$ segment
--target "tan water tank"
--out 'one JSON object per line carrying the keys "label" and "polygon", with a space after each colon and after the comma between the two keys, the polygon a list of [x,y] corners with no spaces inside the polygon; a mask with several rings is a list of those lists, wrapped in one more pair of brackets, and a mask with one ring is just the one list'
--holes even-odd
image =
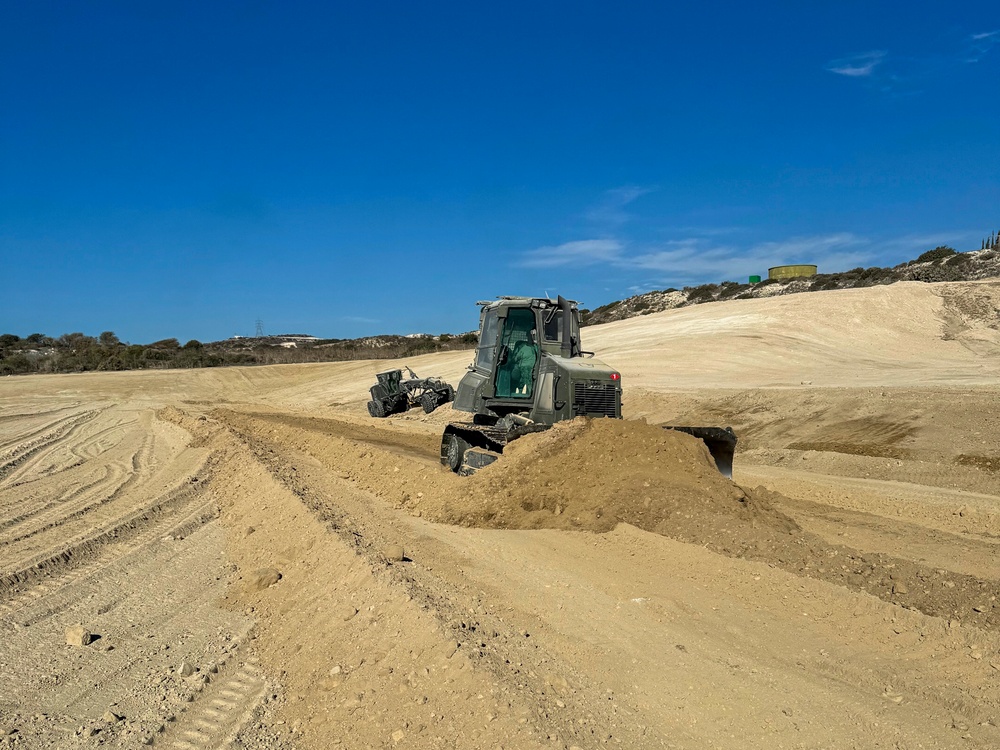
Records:
{"label": "tan water tank", "polygon": [[784,279],[813,276],[817,274],[817,266],[808,264],[800,264],[798,265],[789,265],[777,266],[769,268],[768,279]]}

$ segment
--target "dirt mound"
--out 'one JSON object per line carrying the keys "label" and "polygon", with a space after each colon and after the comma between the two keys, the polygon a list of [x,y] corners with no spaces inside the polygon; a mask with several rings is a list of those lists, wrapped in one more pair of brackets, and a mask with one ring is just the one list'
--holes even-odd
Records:
{"label": "dirt mound", "polygon": [[506,447],[503,459],[477,473],[453,496],[445,500],[436,520],[464,525],[506,528],[555,528],[607,532],[622,521],[657,533],[697,525],[724,523],[789,531],[795,524],[718,473],[705,444],[696,438],[639,421],[579,419],[558,424],[546,432],[525,436]]}
{"label": "dirt mound", "polygon": [[[378,442],[351,439],[357,427],[336,421],[218,412],[218,416],[270,466],[272,474],[331,523],[346,523],[328,500],[329,492],[316,490],[306,479],[310,464],[301,458],[306,453],[321,467],[412,514],[433,521],[471,527],[511,529],[556,529],[608,532],[621,522],[730,557],[758,561],[803,577],[821,579],[914,610],[991,630],[1000,629],[1000,593],[998,582],[879,552],[869,552],[830,542],[802,528],[785,512],[791,499],[764,487],[742,488],[720,475],[703,443],[693,437],[634,420],[578,420],[558,424],[545,432],[527,435],[508,445],[501,460],[468,478],[451,474],[417,450],[419,435],[381,431]],[[832,436],[843,437],[843,422],[838,422]]]}

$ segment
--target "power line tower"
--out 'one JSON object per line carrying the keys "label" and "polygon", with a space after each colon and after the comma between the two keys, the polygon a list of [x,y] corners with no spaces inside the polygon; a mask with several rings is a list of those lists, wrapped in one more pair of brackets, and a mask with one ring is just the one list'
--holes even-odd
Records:
{"label": "power line tower", "polygon": [[256,327],[255,338],[261,338],[265,336],[264,329],[264,325],[262,320],[258,318],[256,321]]}

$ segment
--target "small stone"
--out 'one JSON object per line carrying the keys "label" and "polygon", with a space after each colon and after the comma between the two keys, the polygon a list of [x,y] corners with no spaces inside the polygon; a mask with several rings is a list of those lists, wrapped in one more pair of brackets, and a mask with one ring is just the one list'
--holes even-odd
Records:
{"label": "small stone", "polygon": [[384,554],[387,561],[392,562],[401,562],[405,560],[405,551],[402,545],[395,544],[387,547]]}
{"label": "small stone", "polygon": [[342,613],[342,617],[343,621],[347,621],[351,620],[354,616],[358,614],[358,609],[352,605],[347,605],[349,606],[345,607]]}
{"label": "small stone", "polygon": [[894,594],[907,594],[909,591],[908,587],[902,581],[898,581],[893,584],[892,590]]}
{"label": "small stone", "polygon": [[183,677],[187,677],[193,674],[195,670],[192,665],[185,661],[181,663],[177,670],[179,674]]}
{"label": "small stone", "polygon": [[394,743],[397,743],[403,740],[405,736],[405,731],[398,729],[392,733],[391,737]]}
{"label": "small stone", "polygon": [[245,529],[244,534],[245,536],[249,536],[256,532],[255,531],[257,530],[253,526],[249,526]]}
{"label": "small stone", "polygon": [[275,584],[282,578],[282,574],[276,569],[272,568],[264,568],[255,571],[248,576],[246,586],[249,591],[259,591],[267,588]]}
{"label": "small stone", "polygon": [[332,675],[338,675],[342,673],[343,671],[342,667],[339,665],[335,665],[335,666],[331,668],[330,673]]}
{"label": "small stone", "polygon": [[67,628],[65,632],[65,636],[67,645],[76,646],[88,646],[94,639],[93,634],[81,625],[77,624]]}
{"label": "small stone", "polygon": [[113,724],[120,721],[124,718],[117,714],[112,711],[108,710],[102,715],[102,719],[109,724]]}

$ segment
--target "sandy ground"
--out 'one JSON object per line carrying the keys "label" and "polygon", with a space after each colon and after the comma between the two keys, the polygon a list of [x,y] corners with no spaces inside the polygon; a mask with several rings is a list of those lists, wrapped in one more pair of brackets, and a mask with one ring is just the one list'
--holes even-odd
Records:
{"label": "sandy ground", "polygon": [[[438,465],[438,442],[451,407],[373,421],[365,410],[366,390],[386,362],[5,378],[0,384],[0,747],[344,748],[995,748],[1000,739],[1000,281],[935,285],[907,284],[684,308],[584,330],[584,345],[623,373],[626,422],[570,423],[513,443],[502,461],[470,478],[455,477]],[[653,427],[663,423],[732,425],[740,437],[733,483],[718,475],[698,441]],[[406,364],[457,384],[471,354],[462,352],[416,358]],[[67,644],[67,630],[78,624],[95,636],[88,645]]]}

